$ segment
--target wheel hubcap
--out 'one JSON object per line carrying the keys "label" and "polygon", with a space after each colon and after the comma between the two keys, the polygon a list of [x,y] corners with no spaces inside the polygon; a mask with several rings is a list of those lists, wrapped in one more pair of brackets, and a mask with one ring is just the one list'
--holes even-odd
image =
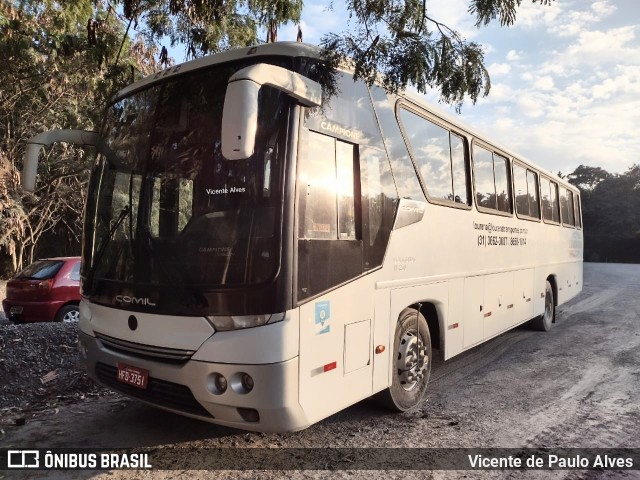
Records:
{"label": "wheel hubcap", "polygon": [[548,291],[547,292],[545,298],[545,303],[544,322],[548,324],[549,323],[551,323],[552,319],[552,309],[553,307],[552,302],[552,298]]}
{"label": "wheel hubcap", "polygon": [[75,310],[73,311],[67,312],[63,318],[63,322],[66,323],[74,323],[78,322],[79,318],[79,311]]}
{"label": "wheel hubcap", "polygon": [[401,386],[408,391],[414,389],[425,377],[429,360],[426,349],[421,338],[417,335],[415,330],[408,330],[400,340],[400,345],[397,356],[396,366]]}

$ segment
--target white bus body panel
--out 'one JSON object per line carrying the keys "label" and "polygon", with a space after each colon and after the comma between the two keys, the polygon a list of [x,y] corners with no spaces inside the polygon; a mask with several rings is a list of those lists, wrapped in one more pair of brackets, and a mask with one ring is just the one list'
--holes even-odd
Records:
{"label": "white bus body panel", "polygon": [[[375,329],[374,314],[375,303],[371,297],[371,293],[374,289],[374,273],[360,278],[316,298],[300,306],[300,404],[313,423],[373,394],[372,382],[375,358],[372,333]],[[385,362],[384,370],[388,370],[388,362]]]}
{"label": "white bus body panel", "polygon": [[286,361],[298,356],[299,352],[299,313],[298,309],[287,312],[283,321],[258,327],[238,330],[217,332],[206,341],[194,355],[191,359],[200,361],[211,362],[245,364],[266,364]]}
{"label": "white bus body panel", "polygon": [[[167,410],[219,424],[248,430],[265,431],[291,431],[303,429],[312,423],[301,408],[298,397],[299,360],[298,355],[298,309],[286,312],[285,320],[269,325],[232,332],[215,332],[199,325],[210,325],[206,319],[195,317],[152,316],[94,305],[83,302],[81,306],[80,325],[80,340],[87,357],[85,364],[90,365],[89,374],[97,381],[101,381],[94,369],[97,362],[114,368],[120,363],[147,370],[150,378],[188,387],[196,400],[212,417],[186,413],[182,410],[169,408],[152,401],[148,402]],[[97,333],[111,337],[137,343],[143,346],[154,345],[159,347],[198,350],[188,361],[179,364],[168,363],[114,349],[94,334]],[[249,373],[256,384],[251,392],[243,393],[233,388],[232,383],[242,373]],[[229,388],[222,394],[211,391],[212,373],[222,374],[229,380]],[[237,408],[257,409],[261,420],[255,423],[244,421]],[[131,314],[138,319],[138,329],[132,332],[126,321]],[[141,330],[146,336],[138,338],[135,333]]]}
{"label": "white bus body panel", "polygon": [[[80,309],[80,329],[93,336],[95,332],[119,339],[125,339],[130,342],[166,348],[188,350],[197,350],[215,331],[211,324],[203,317],[187,317],[149,314],[116,309],[89,303],[82,301]],[[137,321],[137,328],[133,331],[128,324],[128,318],[134,314]]]}

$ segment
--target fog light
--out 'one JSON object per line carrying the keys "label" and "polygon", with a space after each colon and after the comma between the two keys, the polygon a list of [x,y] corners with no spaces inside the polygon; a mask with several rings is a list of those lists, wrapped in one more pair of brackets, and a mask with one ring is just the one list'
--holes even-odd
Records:
{"label": "fog light", "polygon": [[215,380],[214,380],[216,388],[222,393],[226,391],[227,387],[227,381],[225,377],[221,375],[216,375]]}
{"label": "fog light", "polygon": [[239,394],[247,394],[253,390],[254,386],[254,379],[248,374],[244,372],[237,372],[231,377],[229,382],[231,389],[235,392]]}
{"label": "fog light", "polygon": [[253,389],[254,385],[254,381],[252,377],[248,374],[247,373],[243,373],[241,377],[241,383],[243,387],[247,392],[247,393],[251,391]]}
{"label": "fog light", "polygon": [[210,392],[217,395],[223,394],[227,390],[228,382],[224,376],[218,373],[211,373],[207,378],[207,387]]}

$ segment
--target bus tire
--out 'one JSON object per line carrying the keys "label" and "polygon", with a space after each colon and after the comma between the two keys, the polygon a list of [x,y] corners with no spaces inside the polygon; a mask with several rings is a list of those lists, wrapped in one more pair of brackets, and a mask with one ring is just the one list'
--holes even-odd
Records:
{"label": "bus tire", "polygon": [[[377,397],[378,402],[390,410],[404,412],[416,406],[421,402],[426,390],[430,374],[432,353],[431,342],[428,326],[422,314],[412,308],[407,308],[401,312],[396,328],[392,356],[392,385],[387,389],[379,393]],[[416,330],[416,321],[418,326]]]}
{"label": "bus tire", "polygon": [[534,329],[538,331],[549,331],[552,325],[555,321],[555,303],[553,289],[550,282],[547,279],[545,290],[545,309],[543,314],[533,319],[531,324]]}

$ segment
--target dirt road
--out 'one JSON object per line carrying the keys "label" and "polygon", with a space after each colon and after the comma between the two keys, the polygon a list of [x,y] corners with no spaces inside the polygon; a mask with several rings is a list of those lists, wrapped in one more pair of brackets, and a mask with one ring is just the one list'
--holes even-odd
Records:
{"label": "dirt road", "polygon": [[[57,473],[59,478],[306,478],[378,478],[375,472],[341,471],[272,472],[220,472],[190,471],[189,459],[201,448],[238,447],[547,447],[640,447],[640,265],[585,264],[584,291],[579,297],[559,309],[557,322],[549,333],[539,333],[521,326],[435,368],[425,402],[420,409],[400,415],[382,411],[370,401],[362,402],[301,432],[290,434],[255,434],[228,429],[176,416],[136,402],[116,397],[92,399],[37,416],[23,426],[6,428],[0,442],[3,446],[55,448],[64,447],[183,447],[184,453],[177,462],[182,470],[149,473],[129,471]],[[383,474],[387,478],[601,478],[602,472],[553,471],[549,472],[459,472],[391,471]],[[640,478],[640,471],[606,471],[607,478]],[[24,478],[37,478],[43,472],[20,475]]]}

